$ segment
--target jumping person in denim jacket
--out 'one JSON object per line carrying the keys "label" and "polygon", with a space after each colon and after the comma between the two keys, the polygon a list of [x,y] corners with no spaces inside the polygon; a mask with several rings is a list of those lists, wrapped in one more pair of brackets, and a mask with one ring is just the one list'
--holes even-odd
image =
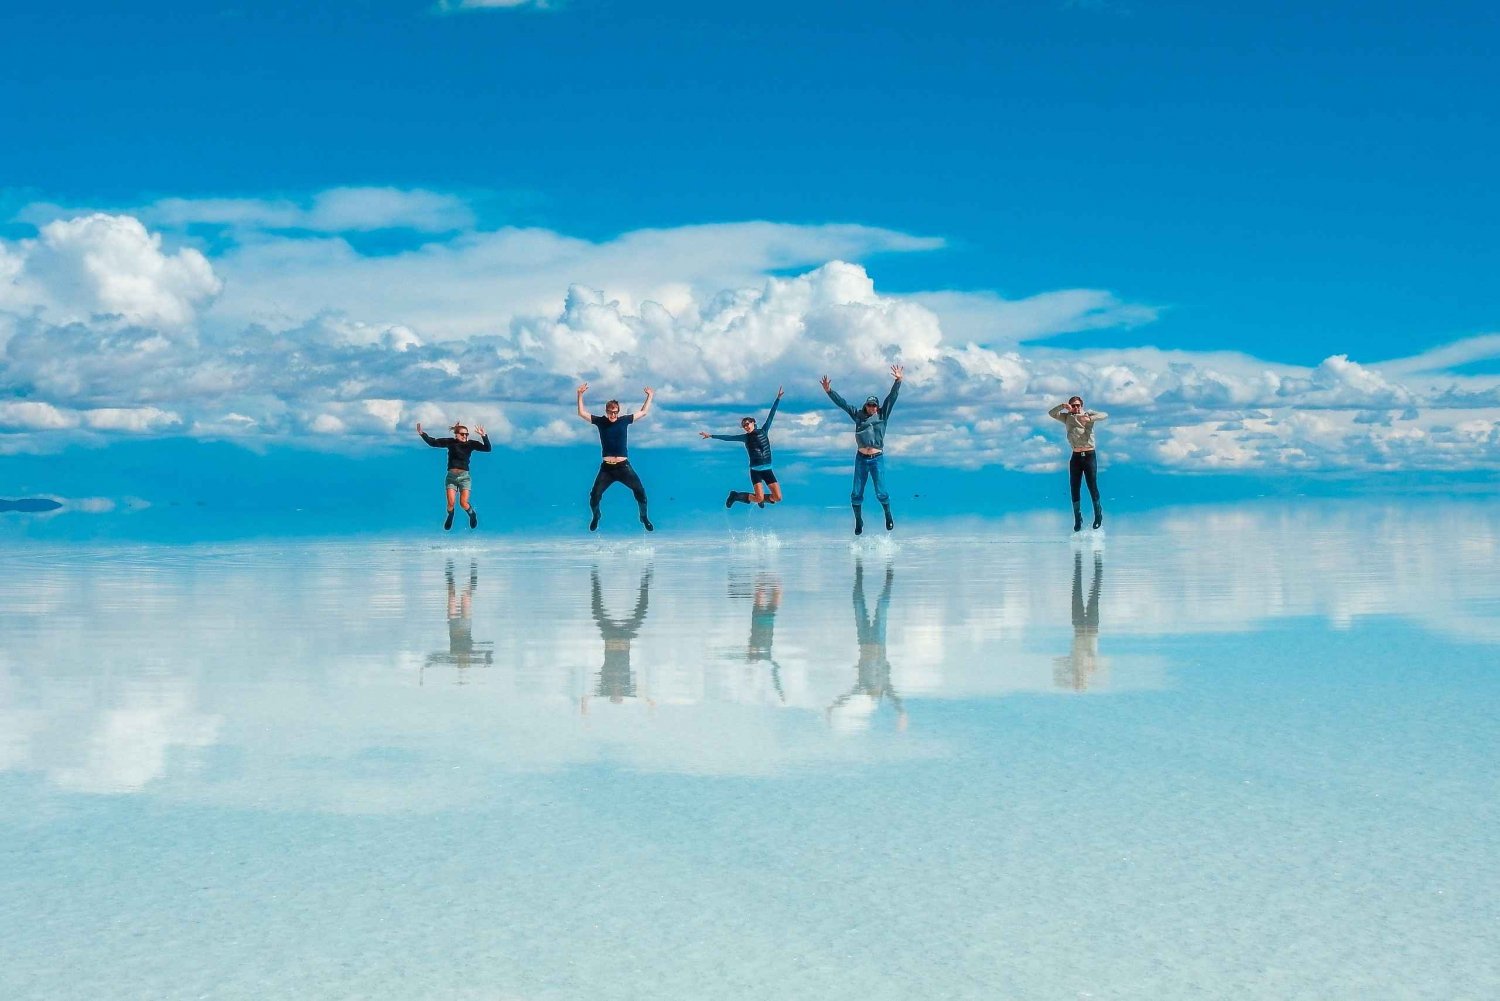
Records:
{"label": "jumping person in denim jacket", "polygon": [[844,400],[832,387],[827,374],[821,378],[821,385],[832,401],[855,421],[856,452],[851,500],[855,521],[854,533],[859,536],[863,530],[862,506],[866,480],[873,477],[876,496],[884,511],[887,532],[895,527],[884,482],[883,458],[886,424],[897,397],[903,379],[903,365],[891,365],[894,382],[883,403],[875,396],[869,396],[861,409],[856,409]]}

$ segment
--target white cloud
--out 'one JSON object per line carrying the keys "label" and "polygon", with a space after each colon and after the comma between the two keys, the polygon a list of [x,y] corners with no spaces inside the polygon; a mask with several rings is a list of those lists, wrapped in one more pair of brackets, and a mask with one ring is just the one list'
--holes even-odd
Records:
{"label": "white cloud", "polygon": [[85,425],[95,430],[140,433],[160,431],[182,423],[181,419],[177,414],[152,407],[137,407],[133,408],[101,408],[83,412],[82,418]]}
{"label": "white cloud", "polygon": [[0,310],[38,313],[52,323],[83,322],[103,317],[172,330],[191,325],[204,305],[220,292],[221,284],[204,255],[189,246],[164,254],[160,235],[149,232],[138,218],[96,213],[43,224],[37,237],[9,247],[0,246],[0,270],[11,277],[0,285]]}
{"label": "white cloud", "polygon": [[76,414],[62,410],[48,403],[32,402],[0,402],[0,430],[56,430],[78,427],[79,420]]}
{"label": "white cloud", "polygon": [[[326,190],[304,199],[210,198],[199,199],[167,198],[123,211],[150,227],[175,231],[194,226],[223,227],[242,232],[300,230],[323,233],[365,232],[384,229],[409,229],[425,233],[445,233],[471,228],[475,222],[474,211],[461,197],[422,189],[403,189],[388,187],[343,187]],[[18,213],[17,220],[41,226],[60,220],[69,220],[95,211],[38,202]]]}
{"label": "white cloud", "polygon": [[[1308,368],[1231,352],[1168,351],[1147,347],[1067,350],[1054,336],[1076,330],[1129,329],[1155,317],[1155,310],[1101,290],[1061,289],[1012,300],[986,292],[885,295],[855,259],[941,247],[939,240],[854,225],[796,226],[758,222],[637,231],[596,243],[541,229],[475,230],[448,195],[341,188],[300,202],[163,200],[153,209],[175,227],[215,220],[235,230],[211,262],[189,247],[171,251],[138,218],[100,213],[43,222],[35,238],[0,244],[0,360],[0,448],[62,434],[176,433],[249,440],[303,433],[390,437],[418,420],[440,427],[459,417],[516,446],[574,444],[585,431],[568,419],[573,384],[589,379],[598,394],[634,397],[645,384],[657,387],[664,443],[717,418],[719,406],[761,405],[777,384],[789,390],[777,443],[785,454],[837,455],[847,449],[846,429],[815,385],[825,371],[848,397],[886,391],[889,362],[908,366],[891,451],[929,463],[1054,469],[1063,459],[1058,429],[1043,412],[1073,392],[1114,416],[1101,432],[1108,459],[1181,469],[1460,468],[1500,465],[1500,378],[1445,371],[1500,354],[1500,335],[1485,335],[1406,359],[1370,365],[1341,354]],[[331,232],[402,219],[414,227],[468,226],[398,254],[368,255]]]}
{"label": "white cloud", "polygon": [[439,0],[437,9],[443,12],[456,12],[501,9],[517,9],[522,8],[549,9],[555,5],[553,0]]}

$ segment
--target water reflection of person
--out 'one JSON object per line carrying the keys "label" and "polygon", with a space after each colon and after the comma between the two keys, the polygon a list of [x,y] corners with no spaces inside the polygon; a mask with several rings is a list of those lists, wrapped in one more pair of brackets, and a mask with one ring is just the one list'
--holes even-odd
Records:
{"label": "water reflection of person", "polygon": [[857,558],[853,600],[859,646],[859,659],[856,684],[850,691],[836,699],[828,708],[826,715],[831,723],[840,720],[856,728],[865,725],[866,718],[878,709],[882,701],[889,700],[897,714],[898,729],[906,729],[908,717],[903,700],[891,684],[891,666],[887,656],[886,627],[893,580],[893,564],[886,562],[882,591],[877,601],[873,619],[869,616],[864,589],[864,564],[862,558]]}
{"label": "water reflection of person", "polygon": [[1055,658],[1054,681],[1057,687],[1083,691],[1090,687],[1107,663],[1098,653],[1099,629],[1099,599],[1102,580],[1102,553],[1097,551],[1093,555],[1093,569],[1087,601],[1085,603],[1083,588],[1083,552],[1075,552],[1072,587],[1072,620],[1074,634],[1071,653],[1066,657]]}
{"label": "water reflection of person", "polygon": [[[611,618],[606,611],[597,567],[591,571],[591,604],[592,614],[604,642],[604,659],[593,694],[608,698],[611,703],[621,703],[627,698],[639,697],[650,707],[655,708],[655,702],[643,692],[638,692],[631,665],[631,646],[645,620],[648,607],[652,568],[648,565],[642,572],[636,604],[631,615],[624,619]],[[586,694],[580,697],[580,712],[586,715],[590,696]]]}
{"label": "water reflection of person", "polygon": [[446,563],[445,572],[447,595],[447,615],[449,638],[449,651],[429,654],[425,667],[440,664],[456,666],[460,671],[459,683],[463,683],[462,671],[470,666],[493,664],[493,641],[474,642],[472,631],[472,603],[477,584],[477,563],[470,562],[468,582],[461,591],[457,586],[454,563],[450,560]]}
{"label": "water reflection of person", "polygon": [[[772,653],[776,617],[781,600],[782,586],[779,577],[772,573],[758,573],[754,579],[752,595],[753,601],[751,613],[749,637],[746,644],[745,659],[747,663],[769,663],[771,670],[771,682],[781,702],[785,703],[786,699],[780,675],[781,670]],[[742,596],[743,591],[737,595],[731,586],[731,597]]]}

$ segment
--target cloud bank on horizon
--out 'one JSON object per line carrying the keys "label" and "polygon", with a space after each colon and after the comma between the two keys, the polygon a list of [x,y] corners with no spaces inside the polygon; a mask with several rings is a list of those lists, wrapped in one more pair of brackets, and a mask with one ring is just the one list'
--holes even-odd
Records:
{"label": "cloud bank on horizon", "polygon": [[[1113,415],[1106,446],[1112,459],[1174,470],[1470,469],[1500,466],[1500,375],[1473,374],[1474,366],[1500,357],[1500,335],[1479,335],[1404,358],[1371,363],[1339,353],[1310,368],[1233,352],[1067,347],[1066,335],[1085,330],[1126,332],[1149,325],[1159,310],[1098,289],[1060,289],[1013,300],[992,291],[881,293],[859,259],[939,249],[943,241],[867,226],[742,222],[632,231],[598,243],[543,229],[481,228],[465,199],[437,191],[342,187],[304,199],[163,199],[141,207],[88,209],[34,203],[19,215],[35,233],[0,245],[0,451],[49,451],[75,440],[147,435],[273,443],[298,438],[392,440],[418,420],[439,426],[456,417],[485,424],[505,446],[542,447],[583,442],[587,429],[570,416],[572,386],[587,379],[599,401],[656,386],[663,426],[640,445],[688,444],[699,427],[717,427],[768,403],[779,384],[789,391],[777,444],[784,451],[843,456],[848,431],[816,385],[825,371],[847,396],[884,391],[891,361],[908,369],[891,452],[936,465],[1056,469],[1063,455],[1045,409],[1074,392]],[[408,237],[397,250],[370,251],[360,235],[394,231]]]}

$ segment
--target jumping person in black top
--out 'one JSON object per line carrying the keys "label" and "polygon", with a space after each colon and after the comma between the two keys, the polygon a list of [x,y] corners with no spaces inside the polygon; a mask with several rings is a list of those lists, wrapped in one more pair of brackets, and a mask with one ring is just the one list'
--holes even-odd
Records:
{"label": "jumping person in black top", "polygon": [[[700,438],[744,443],[747,450],[750,466],[750,477],[755,493],[731,490],[725,503],[726,508],[732,507],[735,502],[754,503],[762,507],[767,503],[778,503],[782,498],[782,492],[772,467],[771,449],[768,434],[784,391],[780,386],[763,426],[759,430],[753,417],[743,417],[740,423],[744,433],[737,435],[712,435],[705,431],[700,431]],[[769,489],[769,497],[763,490]]]}
{"label": "jumping person in black top", "polygon": [[654,531],[654,526],[648,516],[646,491],[628,459],[627,432],[633,422],[644,418],[648,415],[654,396],[654,389],[645,387],[645,401],[638,412],[621,417],[619,401],[613,399],[607,402],[604,416],[590,415],[585,407],[584,395],[589,387],[586,382],[577,387],[577,412],[580,418],[593,424],[599,432],[602,455],[602,461],[591,491],[589,500],[592,517],[589,527],[590,531],[596,531],[601,515],[599,503],[605,490],[615,482],[623,483],[633,492],[638,505],[640,522],[648,532]]}
{"label": "jumping person in black top", "polygon": [[471,453],[476,451],[491,452],[491,445],[483,426],[476,426],[475,430],[481,438],[478,442],[470,441],[468,429],[462,423],[451,426],[453,437],[433,438],[422,431],[422,426],[419,421],[416,425],[416,431],[427,444],[433,447],[442,447],[448,449],[448,472],[445,483],[447,514],[444,524],[444,530],[451,530],[454,512],[455,496],[469,518],[471,530],[477,527],[477,512],[470,506],[471,476],[469,469]]}

